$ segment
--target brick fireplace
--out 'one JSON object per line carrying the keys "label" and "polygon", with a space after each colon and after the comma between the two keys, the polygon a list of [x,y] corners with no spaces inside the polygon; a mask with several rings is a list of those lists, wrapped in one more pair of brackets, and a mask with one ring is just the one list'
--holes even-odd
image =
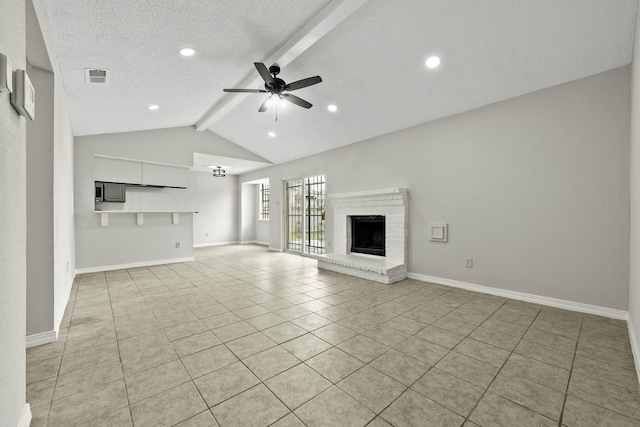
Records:
{"label": "brick fireplace", "polygon": [[[375,281],[388,284],[396,282],[406,278],[407,272],[408,246],[408,193],[406,188],[389,188],[383,189],[348,193],[330,194],[327,197],[330,202],[333,221],[333,242],[334,252],[319,256],[317,267]],[[384,217],[385,226],[384,237],[384,256],[363,254],[351,252],[352,244],[352,217],[376,217]]]}

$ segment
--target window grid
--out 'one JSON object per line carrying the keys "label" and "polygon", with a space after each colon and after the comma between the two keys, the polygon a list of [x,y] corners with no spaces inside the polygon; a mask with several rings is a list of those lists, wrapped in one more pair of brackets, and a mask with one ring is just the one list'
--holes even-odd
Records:
{"label": "window grid", "polygon": [[288,180],[285,185],[287,202],[286,223],[286,250],[294,251],[298,252],[302,251],[303,239],[302,233],[303,227],[303,207],[302,203],[303,185],[302,180]]}
{"label": "window grid", "polygon": [[307,225],[306,230],[306,252],[312,254],[323,254],[325,247],[324,210],[325,192],[325,180],[324,176],[317,176],[313,177],[308,177],[305,181],[305,193],[307,205],[306,214]]}
{"label": "window grid", "polygon": [[261,184],[260,191],[261,196],[260,213],[260,220],[269,220],[270,213],[269,192],[269,184]]}

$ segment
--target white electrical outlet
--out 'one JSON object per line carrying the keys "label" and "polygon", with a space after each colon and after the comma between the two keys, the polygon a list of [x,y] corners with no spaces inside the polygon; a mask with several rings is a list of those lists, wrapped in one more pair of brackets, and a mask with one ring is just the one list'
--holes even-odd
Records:
{"label": "white electrical outlet", "polygon": [[473,266],[473,258],[471,258],[467,257],[465,263],[465,267],[468,268],[472,268]]}

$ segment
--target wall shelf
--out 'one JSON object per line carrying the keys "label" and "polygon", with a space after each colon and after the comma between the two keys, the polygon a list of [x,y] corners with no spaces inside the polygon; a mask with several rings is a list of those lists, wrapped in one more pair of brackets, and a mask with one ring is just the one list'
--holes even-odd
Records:
{"label": "wall shelf", "polygon": [[110,210],[108,211],[95,211],[93,212],[100,215],[100,225],[104,227],[108,226],[108,218],[110,214],[134,214],[136,217],[136,224],[140,226],[144,224],[144,214],[172,214],[172,223],[177,225],[180,221],[180,214],[197,214],[199,211],[128,211]]}

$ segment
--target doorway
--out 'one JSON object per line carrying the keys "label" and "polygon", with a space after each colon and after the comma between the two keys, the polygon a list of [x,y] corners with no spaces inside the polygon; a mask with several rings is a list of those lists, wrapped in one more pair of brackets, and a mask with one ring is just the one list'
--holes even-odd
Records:
{"label": "doorway", "polygon": [[323,175],[288,180],[284,181],[285,201],[285,250],[305,254],[323,254],[325,250],[325,179]]}

